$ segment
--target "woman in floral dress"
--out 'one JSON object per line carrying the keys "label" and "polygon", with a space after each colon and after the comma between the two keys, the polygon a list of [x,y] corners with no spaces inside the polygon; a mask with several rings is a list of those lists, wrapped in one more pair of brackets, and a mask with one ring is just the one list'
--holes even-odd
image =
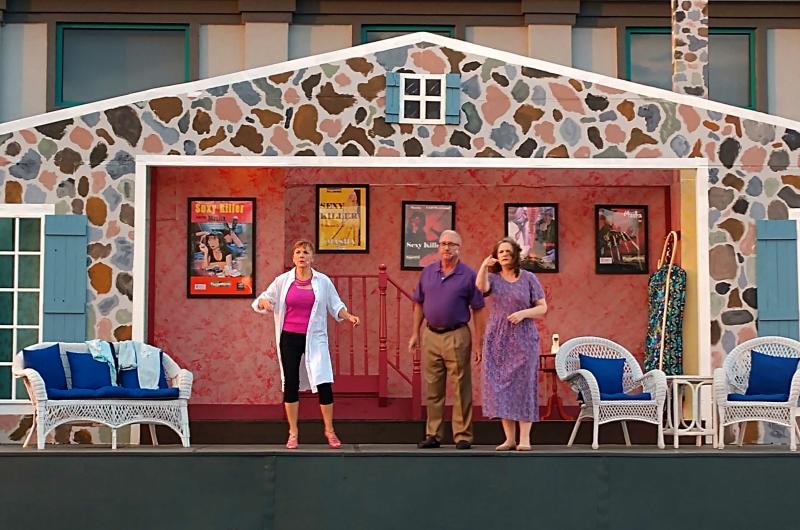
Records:
{"label": "woman in floral dress", "polygon": [[[500,417],[506,440],[495,449],[499,451],[517,450],[526,451],[531,449],[530,434],[532,423],[538,419],[537,379],[539,360],[539,338],[534,319],[542,318],[548,310],[542,286],[533,273],[520,269],[521,247],[511,238],[503,238],[495,244],[491,255],[484,260],[477,274],[476,285],[487,296],[492,295],[493,303],[490,310],[483,350],[483,414],[488,417]],[[519,422],[520,435],[518,444],[515,436],[516,422]]]}

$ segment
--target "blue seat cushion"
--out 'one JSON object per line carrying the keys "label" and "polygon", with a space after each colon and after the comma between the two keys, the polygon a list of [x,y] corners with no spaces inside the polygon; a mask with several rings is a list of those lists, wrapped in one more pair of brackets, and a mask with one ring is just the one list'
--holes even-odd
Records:
{"label": "blue seat cushion", "polygon": [[732,393],[727,396],[728,401],[744,401],[767,402],[787,402],[789,399],[789,393],[777,394],[744,394]]}
{"label": "blue seat cushion", "polygon": [[[138,368],[132,368],[134,369],[121,370],[119,374],[120,380],[119,382],[122,387],[136,389],[141,389],[138,378]],[[163,365],[163,352],[161,352],[160,357],[161,361],[158,385],[158,389],[169,389]]]}
{"label": "blue seat cushion", "polygon": [[96,389],[107,386],[111,386],[111,382],[110,369],[107,363],[95,360],[90,353],[85,353],[67,352],[67,357],[69,362],[72,378],[72,389]]}
{"label": "blue seat cushion", "polygon": [[75,388],[67,390],[48,389],[48,398],[56,400],[83,399],[173,399],[178,397],[180,391],[176,388],[160,389],[134,389],[117,386],[106,386],[96,389],[91,389]]}
{"label": "blue seat cushion", "polygon": [[623,388],[622,380],[624,368],[625,359],[606,359],[588,356],[579,353],[580,367],[589,371],[593,374],[597,381],[599,387],[600,393],[613,394],[623,394]]}
{"label": "blue seat cushion", "polygon": [[771,356],[752,350],[751,355],[751,367],[746,395],[765,395],[789,393],[792,378],[797,369],[799,358]]}
{"label": "blue seat cushion", "polygon": [[61,389],[47,388],[48,399],[59,400],[86,399],[98,398],[98,389],[86,389],[76,388],[65,390],[67,389]]}
{"label": "blue seat cushion", "polygon": [[67,390],[67,383],[58,343],[47,347],[38,349],[23,349],[23,359],[25,368],[29,368],[37,371],[44,381],[46,388],[50,388],[63,390]]}
{"label": "blue seat cushion", "polygon": [[600,393],[601,400],[609,400],[613,401],[620,400],[651,400],[652,398],[650,393],[642,392],[644,393],[634,394],[618,393],[610,394],[604,393]]}

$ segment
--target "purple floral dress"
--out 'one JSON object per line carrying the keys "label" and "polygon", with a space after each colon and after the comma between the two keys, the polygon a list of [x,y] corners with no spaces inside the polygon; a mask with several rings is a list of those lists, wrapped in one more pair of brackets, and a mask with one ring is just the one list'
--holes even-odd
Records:
{"label": "purple floral dress", "polygon": [[517,281],[510,283],[497,274],[489,273],[490,294],[493,300],[486,329],[483,353],[483,396],[482,411],[484,416],[520,421],[538,421],[539,415],[537,394],[540,345],[538,333],[534,320],[526,319],[513,326],[506,317],[514,312],[532,307],[536,301],[544,298],[544,291],[537,277],[529,271],[521,270]]}

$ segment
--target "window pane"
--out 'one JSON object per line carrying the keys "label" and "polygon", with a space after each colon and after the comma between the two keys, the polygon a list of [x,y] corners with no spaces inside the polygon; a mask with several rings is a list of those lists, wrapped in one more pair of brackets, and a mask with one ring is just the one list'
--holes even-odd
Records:
{"label": "window pane", "polygon": [[4,255],[0,257],[0,288],[13,288],[14,272],[14,256]]}
{"label": "window pane", "polygon": [[20,325],[38,325],[39,321],[39,293],[18,293],[18,304],[17,323]]}
{"label": "window pane", "polygon": [[426,119],[440,119],[440,110],[441,104],[437,101],[426,101]]}
{"label": "window pane", "polygon": [[0,362],[10,362],[12,359],[14,354],[12,340],[12,329],[0,329]]}
{"label": "window pane", "polygon": [[404,94],[409,95],[420,96],[420,91],[421,85],[419,79],[410,78],[404,78]]}
{"label": "window pane", "polygon": [[30,398],[29,397],[23,381],[22,379],[16,379],[16,399],[26,400]]}
{"label": "window pane", "polygon": [[428,79],[425,81],[426,87],[426,95],[431,96],[441,96],[441,81],[437,79]]}
{"label": "window pane", "polygon": [[364,43],[373,42],[420,31],[426,31],[430,33],[441,35],[447,37],[452,37],[454,33],[452,29],[448,30],[433,30],[423,27],[419,27],[419,28],[407,30],[367,30]]}
{"label": "window pane", "polygon": [[655,34],[631,34],[629,47],[630,73],[630,80],[635,82],[669,90],[672,90],[671,37],[669,33],[657,33]]}
{"label": "window pane", "polygon": [[40,251],[41,223],[39,218],[23,218],[19,219],[20,227],[19,249],[22,251]]}
{"label": "window pane", "polygon": [[754,103],[750,101],[751,79],[750,50],[750,34],[712,34],[710,38],[709,51],[711,59],[709,63],[709,72],[710,98],[716,101],[748,108]]}
{"label": "window pane", "polygon": [[0,366],[0,399],[11,399],[11,387],[12,381],[11,366]]}
{"label": "window pane", "polygon": [[13,324],[13,313],[14,309],[13,300],[13,293],[5,292],[0,292],[0,325],[9,325]]}
{"label": "window pane", "polygon": [[61,85],[63,102],[89,102],[156,87],[180,83],[186,81],[185,67],[186,63],[186,33],[180,29],[63,28],[62,74]]}
{"label": "window pane", "polygon": [[14,226],[15,220],[11,218],[0,218],[0,251],[10,251],[14,250]]}
{"label": "window pane", "polygon": [[16,351],[19,351],[31,345],[35,344],[39,342],[38,329],[17,329],[17,342]]}
{"label": "window pane", "polygon": [[39,287],[40,271],[40,256],[35,255],[33,256],[19,256],[18,286],[24,288],[35,288]]}
{"label": "window pane", "polygon": [[420,117],[420,101],[404,101],[404,117],[409,118],[416,119]]}

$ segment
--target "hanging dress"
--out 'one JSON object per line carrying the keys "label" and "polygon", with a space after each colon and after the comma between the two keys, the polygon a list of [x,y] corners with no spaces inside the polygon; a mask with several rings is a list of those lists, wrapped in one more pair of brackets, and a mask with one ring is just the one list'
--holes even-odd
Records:
{"label": "hanging dress", "polygon": [[674,231],[668,234],[657,270],[650,276],[648,284],[648,330],[645,342],[645,370],[660,369],[667,375],[678,375],[683,374],[682,358],[683,354],[682,331],[686,294],[686,272],[680,267],[674,264],[674,258],[677,248],[677,235]]}

